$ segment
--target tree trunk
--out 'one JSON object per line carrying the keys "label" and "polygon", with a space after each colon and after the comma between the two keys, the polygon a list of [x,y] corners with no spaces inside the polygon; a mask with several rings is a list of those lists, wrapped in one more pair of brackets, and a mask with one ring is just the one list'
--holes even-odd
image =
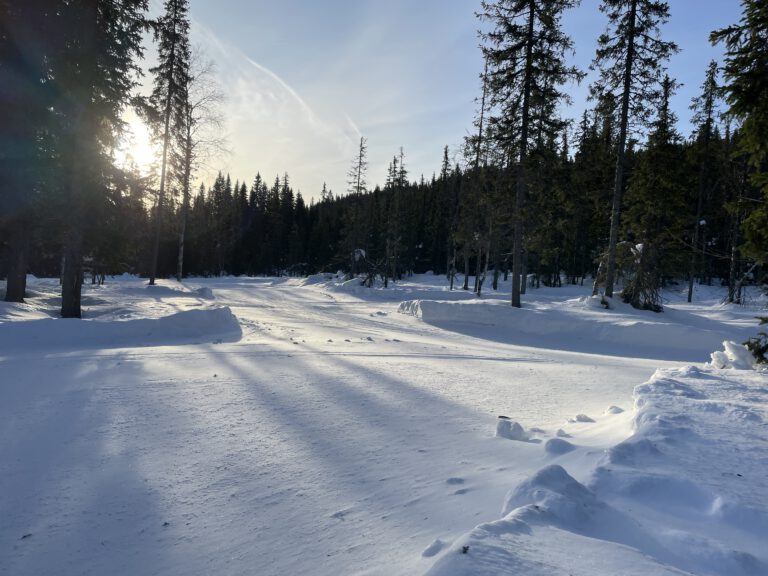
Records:
{"label": "tree trunk", "polygon": [[6,287],[5,301],[21,303],[24,301],[26,286],[27,261],[29,242],[28,226],[22,221],[18,221],[12,230],[9,248],[10,256],[8,267]]}
{"label": "tree trunk", "polygon": [[463,252],[464,260],[464,277],[463,290],[468,290],[469,286],[468,285],[469,280],[470,270],[469,256],[466,249]]}
{"label": "tree trunk", "polygon": [[67,237],[64,249],[64,265],[62,273],[62,293],[61,316],[65,318],[81,318],[81,293],[83,280],[82,257],[82,236],[78,222],[74,224]]}
{"label": "tree trunk", "polygon": [[[172,78],[167,78],[167,90],[164,114],[163,148],[162,159],[160,185],[155,216],[155,233],[154,237],[150,273],[149,284],[154,286],[157,273],[159,255],[161,232],[161,219],[164,201],[167,174],[168,152],[170,144],[170,122],[171,118],[173,93],[172,84],[173,86]],[[175,71],[175,65],[176,45],[175,40],[177,35],[173,33],[174,42],[171,46],[169,58],[169,73],[172,77]],[[173,25],[175,30],[177,16],[176,5],[174,5]]]}
{"label": "tree trunk", "polygon": [[521,307],[521,288],[520,284],[522,267],[522,231],[523,223],[522,212],[525,200],[527,182],[525,167],[527,156],[529,121],[530,97],[532,88],[535,0],[530,0],[526,41],[525,77],[522,110],[519,161],[516,180],[514,228],[513,241],[512,286],[511,305],[515,307]]}
{"label": "tree trunk", "polygon": [[192,158],[191,123],[188,122],[187,128],[184,173],[183,182],[183,198],[179,238],[179,249],[177,263],[177,281],[182,283],[183,275],[183,267],[186,225],[189,210],[190,196],[190,181],[192,165]]}
{"label": "tree trunk", "polygon": [[606,281],[605,296],[613,297],[616,269],[616,254],[623,187],[624,173],[625,152],[628,128],[628,119],[632,78],[632,69],[635,56],[634,51],[636,20],[637,0],[632,0],[630,10],[627,47],[624,72],[619,139],[615,175],[612,211],[606,272]]}

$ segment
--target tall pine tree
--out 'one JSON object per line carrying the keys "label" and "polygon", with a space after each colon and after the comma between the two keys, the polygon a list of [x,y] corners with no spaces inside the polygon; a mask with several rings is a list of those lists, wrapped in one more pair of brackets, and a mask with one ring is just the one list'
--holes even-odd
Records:
{"label": "tall pine tree", "polygon": [[183,139],[190,78],[189,71],[190,52],[189,37],[188,0],[166,0],[164,15],[155,23],[154,32],[158,46],[159,64],[150,70],[154,77],[154,87],[150,98],[153,124],[162,144],[162,151],[160,184],[155,209],[155,230],[149,275],[149,284],[155,284],[158,266],[163,211],[169,179],[169,159],[173,146]]}
{"label": "tall pine tree", "polygon": [[495,115],[491,119],[497,128],[496,132],[508,158],[516,160],[515,184],[512,291],[511,305],[521,307],[520,297],[523,247],[523,214],[528,186],[526,170],[529,150],[529,142],[534,104],[540,109],[555,108],[556,103],[567,98],[560,88],[565,82],[579,77],[578,70],[565,64],[565,53],[572,48],[571,39],[560,29],[560,19],[564,11],[576,4],[576,0],[482,0],[482,10],[478,15],[481,21],[489,23],[492,30],[481,33],[484,54],[488,64],[487,79],[491,105]]}
{"label": "tall pine tree", "polygon": [[613,203],[606,268],[606,296],[613,297],[616,270],[616,250],[618,239],[623,191],[625,184],[624,172],[627,140],[631,122],[644,124],[650,118],[661,97],[661,81],[664,63],[677,49],[675,43],[660,40],[660,27],[669,19],[669,8],[667,2],[658,0],[603,0],[600,9],[609,19],[608,30],[599,37],[597,52],[592,66],[600,71],[600,79],[591,87],[592,95],[605,101],[606,95],[610,95],[609,101],[616,102],[620,109],[618,145],[613,190]]}

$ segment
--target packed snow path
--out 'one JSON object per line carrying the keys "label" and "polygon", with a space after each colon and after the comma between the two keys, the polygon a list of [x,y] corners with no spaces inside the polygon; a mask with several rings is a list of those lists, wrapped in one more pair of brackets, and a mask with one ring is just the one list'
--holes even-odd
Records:
{"label": "packed snow path", "polygon": [[[104,345],[72,341],[18,340],[6,329],[0,374],[0,574],[261,574],[414,574],[428,570],[440,548],[477,524],[497,518],[504,493],[547,462],[542,444],[493,438],[498,414],[552,435],[563,427],[583,445],[604,448],[629,434],[629,417],[612,413],[610,423],[571,422],[578,413],[601,416],[611,404],[630,409],[632,389],[661,366],[677,366],[679,362],[524,347],[437,327],[396,311],[401,300],[435,296],[433,287],[378,291],[367,298],[297,281],[223,279],[188,283],[195,291],[145,290],[138,281],[123,281],[88,293],[85,303],[92,317],[105,316]],[[228,306],[238,320],[242,338],[214,326],[184,342],[171,330],[168,342],[152,332],[151,346],[137,347],[135,339],[120,345],[119,321],[211,307],[211,295],[216,306]]]}

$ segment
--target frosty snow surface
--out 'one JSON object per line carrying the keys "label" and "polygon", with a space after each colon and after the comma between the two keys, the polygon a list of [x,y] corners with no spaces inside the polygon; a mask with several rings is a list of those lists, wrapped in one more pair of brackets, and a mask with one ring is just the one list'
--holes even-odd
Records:
{"label": "frosty snow surface", "polygon": [[755,369],[739,343],[755,333],[766,303],[754,294],[749,307],[722,305],[723,289],[698,285],[693,305],[678,291],[665,291],[665,313],[640,312],[615,301],[608,311],[582,287],[529,289],[519,310],[508,306],[509,284],[479,299],[463,290],[449,291],[443,278],[424,274],[384,288],[365,288],[330,274],[301,279],[251,278],[192,279],[146,287],[146,281],[126,276],[84,288],[84,321],[57,319],[58,281],[30,278],[27,304],[0,304],[0,575],[290,575],[644,575],[678,574],[756,576],[768,574],[768,375]]}

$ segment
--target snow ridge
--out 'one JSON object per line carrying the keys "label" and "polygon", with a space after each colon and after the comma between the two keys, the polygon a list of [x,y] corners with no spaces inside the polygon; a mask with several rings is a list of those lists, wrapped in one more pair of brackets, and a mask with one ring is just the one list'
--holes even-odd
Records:
{"label": "snow ridge", "polygon": [[445,576],[523,573],[529,576],[560,574],[634,574],[655,575],[684,574],[746,576],[768,574],[768,556],[764,544],[768,539],[768,481],[763,473],[768,457],[768,414],[766,410],[768,387],[764,376],[755,371],[689,366],[677,370],[658,370],[649,381],[635,388],[634,434],[608,450],[580,483],[563,467],[572,464],[578,469],[578,456],[563,452],[562,463],[547,465],[508,493],[500,520],[480,525],[456,542],[428,572],[429,576]]}
{"label": "snow ridge", "polygon": [[124,347],[169,345],[181,342],[230,342],[239,340],[242,334],[239,322],[228,306],[214,308],[186,310],[158,318],[146,318],[108,322],[96,320],[62,319],[43,319],[0,323],[0,341],[5,349],[22,350],[38,350],[43,347],[60,349],[75,348],[117,348]]}

